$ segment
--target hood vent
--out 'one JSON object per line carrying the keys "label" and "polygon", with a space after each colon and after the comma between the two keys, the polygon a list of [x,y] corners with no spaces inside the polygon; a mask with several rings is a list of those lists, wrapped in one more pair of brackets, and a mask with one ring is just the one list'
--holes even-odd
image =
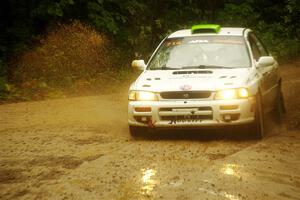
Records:
{"label": "hood vent", "polygon": [[214,72],[210,71],[176,71],[172,73],[175,75],[190,74],[211,74]]}

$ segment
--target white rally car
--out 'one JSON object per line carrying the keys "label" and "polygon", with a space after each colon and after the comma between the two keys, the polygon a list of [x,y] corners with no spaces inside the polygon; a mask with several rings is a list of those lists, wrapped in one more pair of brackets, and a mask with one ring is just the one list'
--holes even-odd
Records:
{"label": "white rally car", "polygon": [[262,43],[250,29],[242,28],[227,28],[212,24],[194,25],[191,29],[179,30],[166,37],[157,48],[146,65],[144,60],[133,60],[132,66],[143,71],[129,89],[128,120],[130,132],[133,136],[143,133],[146,129],[186,127],[186,128],[217,127],[240,125],[249,125],[250,129],[246,129],[261,138],[264,134],[264,114],[276,108],[278,118],[284,110],[284,106],[281,88],[281,79],[278,72],[278,63],[268,52]]}

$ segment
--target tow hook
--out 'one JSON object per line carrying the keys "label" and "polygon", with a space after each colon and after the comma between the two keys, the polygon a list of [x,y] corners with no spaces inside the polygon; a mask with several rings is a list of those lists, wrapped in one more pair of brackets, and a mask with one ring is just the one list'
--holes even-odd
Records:
{"label": "tow hook", "polygon": [[148,127],[151,128],[155,128],[155,125],[156,121],[152,121],[151,118],[148,122]]}

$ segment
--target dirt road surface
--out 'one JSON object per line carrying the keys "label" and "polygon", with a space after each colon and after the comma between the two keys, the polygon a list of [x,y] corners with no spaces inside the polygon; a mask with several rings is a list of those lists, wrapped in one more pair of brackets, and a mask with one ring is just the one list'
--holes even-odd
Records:
{"label": "dirt road surface", "polygon": [[121,88],[117,94],[103,95],[32,102],[17,103],[0,105],[0,199],[44,199],[125,200],[172,199],[172,200],[207,199],[241,200],[248,199],[268,199],[272,200],[281,199],[300,199],[300,99],[300,62],[285,66],[282,72],[284,93],[287,107],[286,122],[282,126],[272,121],[272,116],[268,116],[267,122],[268,136],[262,140],[256,140],[244,135],[241,130],[223,131],[200,130],[196,131],[176,131],[160,132],[154,137],[135,139],[130,137],[127,125],[127,98],[126,89]]}

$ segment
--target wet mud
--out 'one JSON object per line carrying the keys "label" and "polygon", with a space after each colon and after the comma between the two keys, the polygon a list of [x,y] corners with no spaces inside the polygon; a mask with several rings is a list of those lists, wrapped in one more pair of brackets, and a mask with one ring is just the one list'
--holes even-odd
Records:
{"label": "wet mud", "polygon": [[93,96],[0,105],[0,199],[112,199],[119,200],[136,199],[140,200],[155,199],[189,200],[194,199],[222,199],[233,200],[256,199],[300,199],[300,126],[299,87],[300,68],[295,65],[287,66],[282,72],[284,93],[286,101],[287,113],[283,124],[277,124],[272,118],[272,113],[267,118],[267,125],[268,135],[262,140],[258,140],[246,134],[244,129],[220,130],[172,130],[146,133],[143,137],[135,139],[130,136],[127,125],[127,94],[125,89],[116,94]]}

